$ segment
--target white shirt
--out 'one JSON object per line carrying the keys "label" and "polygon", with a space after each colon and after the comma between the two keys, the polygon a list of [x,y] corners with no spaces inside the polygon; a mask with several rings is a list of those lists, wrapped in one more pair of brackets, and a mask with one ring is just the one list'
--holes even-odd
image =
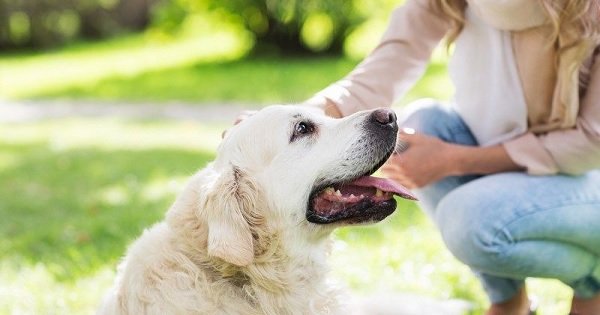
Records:
{"label": "white shirt", "polygon": [[[485,146],[497,144],[513,138],[527,131],[527,106],[518,71],[515,57],[513,51],[510,31],[501,31],[483,22],[469,7],[465,13],[466,22],[462,31],[456,40],[456,48],[449,64],[449,74],[456,88],[455,100],[453,106],[469,127],[480,145]],[[487,107],[491,110],[481,110]]]}

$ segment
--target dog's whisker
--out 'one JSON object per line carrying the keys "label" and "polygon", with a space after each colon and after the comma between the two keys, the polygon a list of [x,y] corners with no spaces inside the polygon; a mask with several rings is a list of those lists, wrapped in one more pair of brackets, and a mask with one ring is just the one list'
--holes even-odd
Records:
{"label": "dog's whisker", "polygon": [[394,153],[399,154],[405,152],[409,147],[409,143],[405,141],[398,139],[397,140],[396,145],[394,151]]}

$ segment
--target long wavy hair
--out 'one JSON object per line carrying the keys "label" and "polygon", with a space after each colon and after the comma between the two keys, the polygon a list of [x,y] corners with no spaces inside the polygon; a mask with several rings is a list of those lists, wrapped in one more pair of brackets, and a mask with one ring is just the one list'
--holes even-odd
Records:
{"label": "long wavy hair", "polygon": [[[559,56],[565,52],[574,49],[576,53],[576,60],[570,60],[575,64],[579,65],[591,52],[600,42],[600,0],[567,0],[563,1],[549,0],[535,0],[540,1],[554,30],[553,31],[548,43],[557,47]],[[435,4],[440,12],[451,20],[451,27],[447,34],[447,42],[449,46],[454,41],[461,31],[465,23],[464,16],[464,11],[467,5],[467,0],[435,0]],[[563,37],[563,35],[571,39],[570,42],[559,42],[559,37]]]}

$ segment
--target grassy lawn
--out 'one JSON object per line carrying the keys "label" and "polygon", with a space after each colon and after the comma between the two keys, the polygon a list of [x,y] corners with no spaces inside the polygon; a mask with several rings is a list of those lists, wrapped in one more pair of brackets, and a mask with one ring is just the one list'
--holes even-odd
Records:
{"label": "grassy lawn", "polygon": [[[270,103],[289,103],[302,101],[345,75],[356,65],[357,61],[339,57],[323,57],[306,59],[295,57],[278,57],[274,58],[252,58],[210,63],[201,62],[162,70],[152,70],[134,75],[114,75],[102,80],[69,82],[47,86],[42,83],[36,88],[28,90],[24,89],[16,98],[37,99],[64,99],[68,100],[87,99],[124,102],[148,102],[155,103],[179,101],[200,105],[208,103],[225,103],[229,102],[242,103],[259,106]],[[403,104],[423,96],[446,100],[452,95],[453,89],[446,76],[446,67],[443,61],[431,63],[423,78],[403,100]]]}
{"label": "grassy lawn", "polygon": [[[158,72],[180,67],[195,67],[196,63],[224,62],[238,59],[248,52],[250,41],[225,29],[208,30],[206,35],[198,36],[182,36],[164,38],[151,33],[130,35],[101,42],[79,43],[52,51],[0,55],[0,98],[21,99],[55,94],[71,88],[93,86],[112,79],[135,78],[149,72]],[[88,97],[98,97],[92,94]],[[124,90],[129,88],[123,85]]]}
{"label": "grassy lawn", "polygon": [[[127,246],[143,229],[160,220],[187,178],[213,158],[223,125],[201,124],[196,122],[148,121],[80,118],[0,125],[0,259],[0,314],[93,314],[100,298],[114,278],[114,268]],[[301,101],[348,73],[358,61],[337,57],[304,58],[284,56],[248,57],[249,39],[221,28],[208,25],[203,37],[158,38],[151,34],[132,35],[100,43],[82,43],[51,52],[0,56],[0,99],[63,99],[75,102],[82,99],[102,100],[133,103],[182,101],[195,104],[238,102],[255,106],[276,102]],[[436,230],[414,203],[400,202],[398,211],[383,223],[369,227],[339,229],[334,236],[337,241],[331,260],[334,274],[355,290],[364,293],[380,290],[396,290],[442,298],[462,298],[473,302],[479,315],[486,304],[483,292],[469,270],[453,258],[444,247]],[[446,56],[438,49],[424,76],[401,103],[422,97],[449,99],[453,91],[446,74]],[[531,292],[540,297],[543,315],[567,314],[569,290],[555,281],[531,280]]]}
{"label": "grassy lawn", "polygon": [[32,96],[38,98],[96,99],[113,101],[156,102],[182,101],[199,104],[211,102],[240,102],[256,104],[272,102],[290,102],[302,100],[340,77],[354,66],[355,62],[341,58],[328,58],[310,59],[292,58],[288,60],[283,58],[249,58],[234,61],[211,63],[201,63],[164,70],[147,72],[136,76],[120,76],[111,78],[92,84],[67,87],[59,90]]}
{"label": "grassy lawn", "polygon": [[[85,99],[127,102],[150,102],[155,103],[179,101],[195,104],[239,102],[257,106],[270,103],[286,103],[302,101],[348,73],[359,62],[342,57],[305,57],[277,55],[270,57],[241,57],[248,53],[248,42],[225,32],[215,32],[209,36],[176,38],[167,40],[158,40],[148,35],[133,35],[98,43],[82,43],[51,52],[20,55],[0,55],[0,99],[59,99],[72,100]],[[424,96],[442,99],[450,99],[453,89],[446,75],[446,55],[441,48],[434,55],[433,61],[422,79],[402,102],[404,103]]]}
{"label": "grassy lawn", "polygon": [[[202,124],[193,122],[147,121],[129,121],[113,119],[67,119],[28,124],[0,124],[0,215],[3,219],[0,225],[0,314],[93,314],[100,298],[113,279],[115,266],[126,247],[142,230],[160,219],[189,176],[213,158],[223,126]],[[370,292],[382,289],[403,291],[442,298],[452,297],[470,300],[481,310],[486,305],[484,294],[468,269],[456,261],[445,249],[435,229],[414,203],[400,202],[398,211],[383,223],[369,227],[340,229],[334,235],[338,241],[331,259],[334,274],[358,292]],[[531,291],[542,299],[542,314],[555,315],[567,313],[568,289],[554,281],[533,280]]]}

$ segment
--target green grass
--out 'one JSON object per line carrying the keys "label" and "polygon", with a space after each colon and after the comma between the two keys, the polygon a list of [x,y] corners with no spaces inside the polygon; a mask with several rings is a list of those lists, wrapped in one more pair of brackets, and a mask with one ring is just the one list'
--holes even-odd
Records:
{"label": "green grass", "polygon": [[114,101],[154,102],[184,101],[190,103],[227,102],[261,103],[272,102],[288,102],[299,101],[329,84],[351,69],[355,62],[340,58],[303,59],[297,58],[283,59],[252,58],[218,63],[204,63],[164,70],[147,72],[137,76],[125,77],[115,77],[93,84],[69,87],[49,93],[33,96],[39,98],[99,99]]}
{"label": "green grass", "polygon": [[[0,55],[0,99],[59,99],[74,100],[85,99],[124,102],[150,102],[155,103],[181,101],[200,105],[208,103],[226,103],[233,102],[257,105],[272,103],[285,103],[302,101],[348,73],[358,62],[342,57],[323,57],[313,58],[293,56],[250,57],[242,58],[249,50],[249,40],[224,32],[215,32],[210,35],[161,39],[149,34],[132,35],[98,43],[83,43],[47,53],[33,53],[22,55]],[[453,89],[446,75],[446,57],[441,50],[436,53],[424,77],[402,102],[421,97],[449,99]]]}
{"label": "green grass", "polygon": [[[347,74],[356,65],[356,61],[343,58],[322,57],[309,59],[295,58],[250,58],[227,62],[209,63],[200,63],[162,70],[145,72],[134,76],[114,76],[100,81],[82,82],[51,89],[42,88],[29,91],[20,98],[49,99],[66,99],[70,100],[85,99],[124,102],[150,102],[155,103],[179,101],[201,105],[214,102],[223,103],[231,102],[258,105],[270,103],[289,103],[303,101],[318,91]],[[445,64],[440,62],[431,64],[423,78],[402,103],[424,96],[440,99],[448,99],[453,90],[445,75]]]}
{"label": "green grass", "polygon": [[[214,157],[214,150],[220,139],[221,125],[205,125],[193,122],[133,121],[110,119],[68,119],[29,124],[0,124],[0,215],[3,219],[0,225],[0,314],[92,314],[103,294],[113,279],[116,264],[128,245],[144,229],[160,219],[188,177]],[[334,274],[354,289],[362,293],[385,289],[422,294],[440,298],[455,297],[473,301],[480,311],[486,304],[483,292],[467,268],[455,260],[444,247],[435,229],[414,203],[401,202],[398,211],[383,223],[368,227],[339,229],[334,236],[337,241],[331,260]],[[567,310],[568,289],[554,281],[533,280],[531,291],[542,298],[542,315],[566,314]]]}
{"label": "green grass", "polygon": [[204,31],[205,35],[199,36],[182,35],[173,37],[164,37],[153,33],[135,34],[100,42],[79,43],[53,51],[0,55],[0,98],[18,99],[51,94],[69,88],[91,86],[108,79],[119,78],[132,78],[148,72],[166,70],[176,67],[192,66],[199,62],[204,63],[219,61],[235,60],[246,54],[251,44],[251,40],[241,35],[237,35],[226,29],[215,29],[211,27]]}
{"label": "green grass", "polygon": [[113,277],[113,269],[126,247],[144,228],[161,219],[179,188],[192,173],[213,158],[215,145],[220,137],[220,129],[185,123],[171,124],[148,122],[125,123],[111,120],[89,121],[63,120],[32,125],[1,126],[0,135],[0,215],[3,219],[0,229],[0,314],[90,314]]}
{"label": "green grass", "polygon": [[[165,70],[148,72],[132,77],[115,77],[96,83],[85,85],[71,86],[64,89],[31,96],[38,98],[96,99],[114,101],[155,102],[183,101],[188,103],[239,102],[254,104],[261,104],[277,102],[289,103],[303,101],[324,87],[341,78],[351,70],[358,62],[343,58],[279,58],[251,58],[221,63],[205,63]],[[405,102],[424,95],[440,99],[448,99],[453,91],[445,76],[445,63],[435,62],[429,68],[425,77],[414,89]]]}
{"label": "green grass", "polygon": [[[0,126],[0,314],[92,314],[114,277],[114,268],[127,246],[143,229],[160,220],[187,178],[213,158],[223,125],[205,125],[193,122],[141,121],[110,119],[66,119]],[[87,99],[123,102],[168,102],[176,100],[197,104],[237,102],[257,106],[267,103],[301,101],[344,75],[356,65],[356,61],[334,57],[312,59],[286,56],[241,58],[247,54],[252,40],[215,24],[199,20],[204,37],[182,35],[167,39],[150,33],[124,37],[100,43],[82,43],[51,52],[0,56],[0,99]],[[484,294],[469,270],[453,258],[445,248],[435,229],[414,203],[401,202],[398,211],[383,223],[368,227],[339,229],[334,235],[337,241],[331,260],[334,274],[358,292],[366,293],[383,289],[410,292],[441,298],[462,298],[474,302],[478,314],[486,305]],[[453,91],[446,75],[446,58],[438,49],[425,75],[400,104],[422,97],[449,99]],[[531,280],[532,292],[541,298],[543,315],[557,315],[567,313],[569,291],[555,281]]]}

